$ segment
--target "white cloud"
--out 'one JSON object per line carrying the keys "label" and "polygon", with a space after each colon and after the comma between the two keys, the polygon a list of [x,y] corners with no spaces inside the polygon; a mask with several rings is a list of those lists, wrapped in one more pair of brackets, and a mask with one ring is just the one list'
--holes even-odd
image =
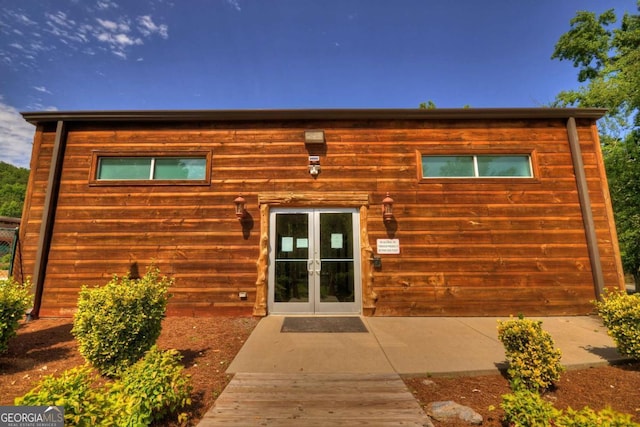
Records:
{"label": "white cloud", "polygon": [[44,93],[50,94],[53,93],[49,91],[46,87],[42,86],[34,86],[33,88],[37,91]]}
{"label": "white cloud", "polygon": [[148,15],[138,17],[138,21],[139,25],[138,29],[144,36],[148,37],[154,34],[159,34],[162,38],[167,39],[168,37],[168,26],[163,24],[161,25],[157,25],[152,21],[152,17]]}
{"label": "white cloud", "polygon": [[[76,54],[95,55],[101,52],[109,52],[125,60],[135,47],[143,45],[156,36],[168,40],[168,25],[159,23],[149,14],[137,16],[113,15],[123,11],[114,0],[96,0],[86,7],[79,1],[75,2],[75,9],[66,10],[44,9],[39,16],[29,16],[17,7],[13,10],[8,9],[0,10],[0,37],[5,37],[4,49],[0,45],[0,63],[9,64],[13,69],[34,68],[41,55],[58,50],[58,54]],[[78,8],[83,8],[90,13],[78,13]],[[41,28],[40,33],[35,28]]]}
{"label": "white cloud", "polygon": [[107,0],[103,0],[101,1],[97,1],[96,5],[99,10],[105,10],[113,8],[117,8],[119,7],[115,2]]}
{"label": "white cloud", "polygon": [[0,160],[17,166],[29,168],[33,139],[35,131],[35,127],[31,124],[27,123],[15,108],[2,102],[2,98],[0,96],[0,135],[3,135],[0,139]]}
{"label": "white cloud", "polygon": [[241,10],[241,8],[238,0],[226,0],[226,2],[238,11],[240,12]]}
{"label": "white cloud", "polygon": [[16,20],[26,25],[36,25],[38,24],[34,21],[28,18],[25,14],[21,13],[15,13],[9,12],[10,15]]}
{"label": "white cloud", "polygon": [[130,27],[127,21],[123,20],[119,22],[115,22],[110,20],[105,20],[97,18],[98,23],[104,28],[109,31],[114,32],[122,32],[126,33],[130,32]]}

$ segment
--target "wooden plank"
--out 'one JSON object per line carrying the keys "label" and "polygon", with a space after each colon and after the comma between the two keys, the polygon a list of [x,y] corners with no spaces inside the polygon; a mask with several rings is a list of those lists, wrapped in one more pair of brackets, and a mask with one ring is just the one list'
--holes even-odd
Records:
{"label": "wooden plank", "polygon": [[393,425],[422,426],[431,425],[427,416],[397,374],[257,374],[237,373],[198,425],[203,427],[238,425],[301,426],[330,425],[341,426],[374,425],[378,426]]}
{"label": "wooden plank", "polygon": [[[175,311],[188,311],[188,304],[202,298],[202,310],[227,304],[242,308],[266,296],[268,235],[261,234],[261,228],[268,219],[258,205],[360,207],[362,219],[362,260],[368,260],[375,251],[376,239],[391,237],[380,216],[380,202],[388,190],[395,200],[397,229],[391,234],[401,240],[401,255],[383,257],[383,269],[373,269],[363,261],[363,278],[368,284],[367,312],[374,310],[377,287],[403,295],[403,287],[454,287],[474,292],[487,286],[481,301],[494,304],[490,289],[511,289],[512,284],[543,292],[547,287],[589,284],[590,267],[585,265],[586,241],[564,120],[500,120],[494,122],[478,120],[392,121],[320,121],[312,123],[326,130],[327,144],[321,156],[322,174],[315,180],[307,172],[309,150],[302,142],[302,133],[311,123],[302,121],[152,123],[77,123],[69,129],[45,282],[52,301],[64,311],[76,304],[72,290],[83,284],[101,284],[114,273],[125,274],[134,261],[142,268],[153,261],[176,280]],[[211,152],[211,179],[208,184],[176,187],[165,185],[89,186],[93,150],[152,152],[159,147],[164,151]],[[462,153],[471,152],[534,152],[537,175],[534,180],[422,180],[418,177],[421,153]],[[600,177],[603,172],[591,121],[577,121],[587,188],[593,209],[595,230],[606,281],[619,276],[610,207]],[[29,187],[27,222],[21,230],[22,266],[27,275],[33,270],[50,164],[55,140],[54,128],[41,129]],[[234,217],[232,200],[240,193],[247,199],[254,226],[245,230]],[[408,311],[412,314],[433,313],[432,309],[416,305]],[[248,293],[249,301],[232,301],[240,288]],[[558,294],[560,305],[583,304]],[[459,307],[442,305],[439,309],[455,313]]]}

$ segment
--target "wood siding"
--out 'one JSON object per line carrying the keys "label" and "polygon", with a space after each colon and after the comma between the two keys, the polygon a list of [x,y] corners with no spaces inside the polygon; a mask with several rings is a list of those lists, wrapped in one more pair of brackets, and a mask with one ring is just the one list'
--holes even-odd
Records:
{"label": "wood siding", "polygon": [[[260,193],[368,192],[367,228],[369,243],[375,252],[376,239],[399,238],[400,255],[382,255],[382,269],[371,269],[376,315],[565,315],[590,313],[596,296],[564,119],[534,120],[418,120],[297,121],[146,123],[69,123],[44,286],[40,316],[68,316],[74,313],[79,287],[105,284],[113,274],[140,273],[153,263],[176,280],[168,310],[170,315],[251,314],[258,297],[256,262],[260,255]],[[211,152],[210,185],[90,185],[94,150],[122,153],[155,152]],[[580,119],[577,126],[606,286],[620,289],[622,274],[601,157],[592,120]],[[420,179],[420,154],[516,152],[532,152],[535,179]],[[55,128],[39,126],[35,136],[31,174],[21,231],[22,261],[17,267],[24,277],[33,273],[55,133]],[[303,143],[303,131],[308,128],[325,129],[326,146],[319,152]],[[382,220],[380,203],[388,191],[394,199],[395,222],[389,228]],[[240,194],[246,199],[250,219],[245,229],[234,215],[233,199]],[[315,180],[308,172],[308,155],[320,154],[322,171]],[[241,300],[238,292],[246,292],[249,298]]]}

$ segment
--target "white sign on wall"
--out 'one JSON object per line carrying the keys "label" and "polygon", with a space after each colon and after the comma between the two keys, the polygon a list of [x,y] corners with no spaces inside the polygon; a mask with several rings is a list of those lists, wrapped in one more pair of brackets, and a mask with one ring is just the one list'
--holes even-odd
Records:
{"label": "white sign on wall", "polygon": [[399,239],[378,239],[376,244],[377,248],[377,254],[399,254],[400,250]]}

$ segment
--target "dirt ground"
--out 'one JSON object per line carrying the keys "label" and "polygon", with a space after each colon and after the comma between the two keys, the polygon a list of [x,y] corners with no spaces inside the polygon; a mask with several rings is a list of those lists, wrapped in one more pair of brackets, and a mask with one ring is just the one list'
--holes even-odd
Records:
{"label": "dirt ground", "polygon": [[[182,354],[186,373],[191,375],[193,388],[193,404],[187,409],[192,425],[196,424],[231,379],[225,371],[257,323],[259,319],[241,317],[185,318],[173,317],[164,320],[162,333],[157,345],[164,349],[175,348]],[[13,399],[26,393],[44,376],[54,374],[84,363],[71,333],[72,319],[41,319],[21,325],[17,336],[9,342],[9,351],[0,357],[0,405],[13,405]],[[635,422],[640,422],[640,363],[568,371],[564,373],[555,391],[545,395],[560,408],[570,406],[577,410],[587,405],[597,410],[609,406],[618,411],[633,414]],[[508,381],[500,375],[447,378],[405,378],[406,383],[423,406],[433,401],[452,400],[471,407],[484,416],[484,426],[500,426],[500,396],[509,392]],[[463,426],[463,423],[433,423],[437,426]],[[492,405],[498,409],[490,411]]]}

